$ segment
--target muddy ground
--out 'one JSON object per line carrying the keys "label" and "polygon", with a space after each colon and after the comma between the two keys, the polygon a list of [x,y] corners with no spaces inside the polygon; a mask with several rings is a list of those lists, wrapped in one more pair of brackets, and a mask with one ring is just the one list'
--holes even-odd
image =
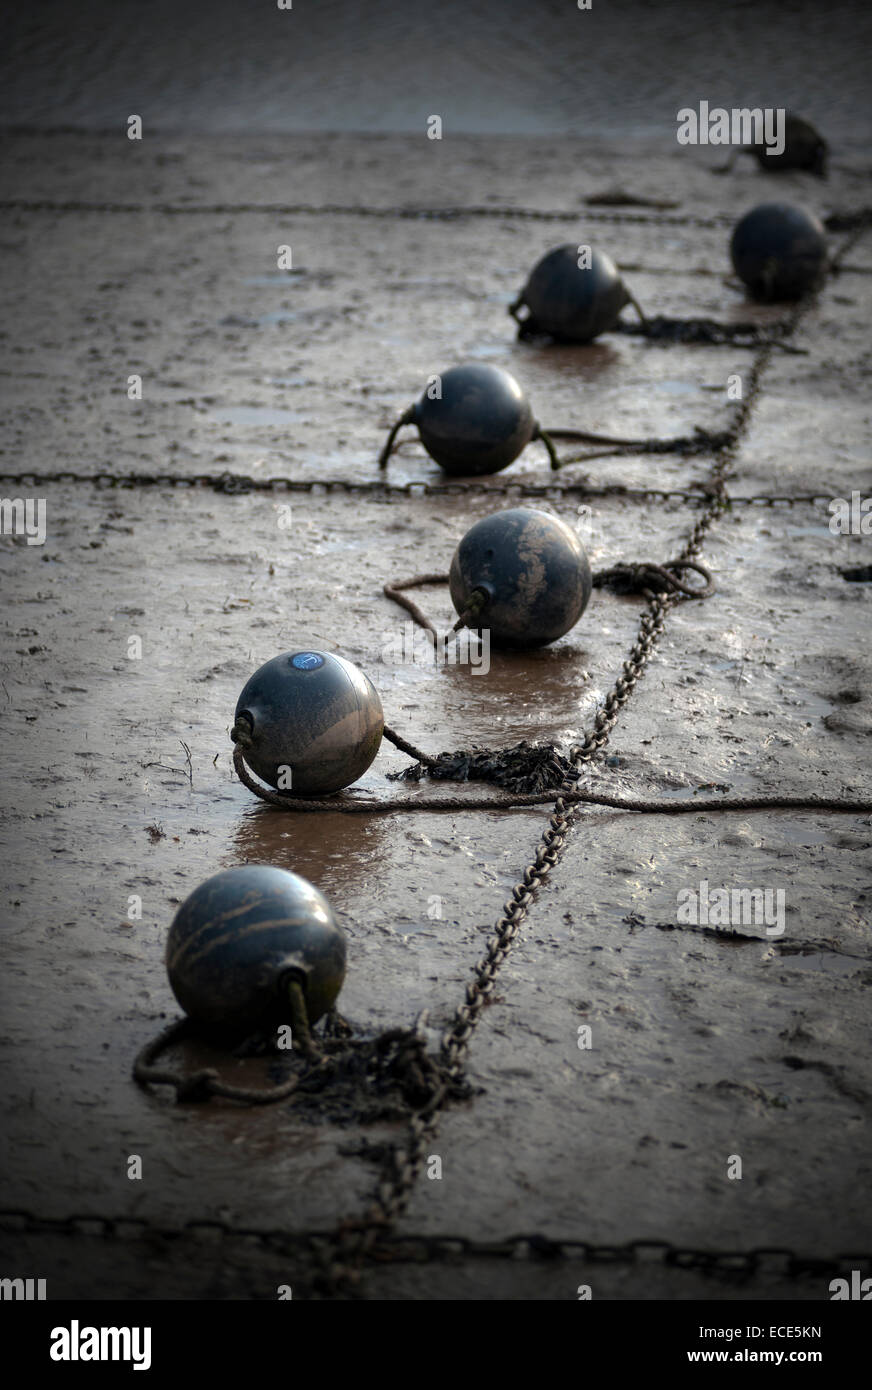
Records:
{"label": "muddy ground", "polygon": [[[387,815],[287,815],[261,805],[233,776],[229,730],[238,693],[255,666],[292,646],[325,645],[360,665],[379,688],[390,725],[429,752],[542,738],[565,746],[588,729],[637,632],[644,601],[597,592],[579,627],[542,652],[493,656],[490,673],[396,662],[385,649],[406,620],[381,594],[385,580],[446,567],[464,529],[514,496],[97,488],[67,480],[28,490],[3,479],[2,494],[46,497],[46,544],[1,537],[5,760],[2,939],[4,1150],[0,1207],[51,1220],[78,1214],[146,1222],[112,1237],[4,1216],[3,1270],[48,1278],[49,1297],[274,1298],[279,1283],[312,1295],[312,1255],[293,1236],[361,1217],[378,1178],[371,1147],[403,1140],[402,1125],[219,1102],[189,1106],[132,1084],[132,1058],[177,1011],[162,965],[167,930],[178,903],[211,872],[240,862],[282,864],[320,885],[348,933],[349,972],[340,1007],[360,1036],[411,1023],[426,1007],[432,1047],[459,1003],[486,938],[546,827],[548,808],[439,813],[414,809],[432,791],[386,780],[408,760],[387,745],[347,799],[407,797],[408,807]],[[865,204],[869,160],[850,147],[825,185],[803,175],[763,176],[750,161],[715,179],[706,152],[564,140],[329,136],[125,139],[22,133],[5,146],[2,257],[2,472],[234,474],[371,481],[386,428],[436,371],[468,358],[507,367],[523,384],[542,423],[658,438],[730,426],[727,377],[751,378],[751,349],[654,345],[613,333],[582,349],[516,343],[506,308],[534,260],[554,243],[587,240],[614,255],[646,311],[770,324],[781,311],[751,306],[730,279],[726,245],[736,212],[778,195],[825,214]],[[870,1252],[868,1000],[872,974],[872,816],[816,813],[637,815],[586,808],[522,929],[468,1052],[471,1097],[444,1110],[432,1151],[442,1159],[442,1180],[420,1175],[397,1233],[500,1241],[519,1232],[608,1246],[649,1239],[720,1252],[775,1246],[812,1261]],[[717,795],[871,796],[870,583],[847,582],[840,571],[872,562],[869,536],[831,534],[827,499],[869,493],[871,241],[853,243],[791,340],[803,354],[772,353],[728,485],[733,496],[815,493],[817,503],[737,505],[714,526],[702,555],[718,581],[715,597],[675,608],[655,657],[585,785],[645,797]],[[364,1298],[567,1299],[585,1282],[596,1298],[828,1298],[828,1265],[799,1274],[776,1256],[739,1278],[649,1257],[612,1263],[456,1254],[425,1260],[421,1243],[363,1267]],[[680,550],[696,515],[694,503],[601,495],[603,485],[692,489],[708,477],[711,457],[633,454],[571,465],[560,481],[588,479],[593,492],[542,496],[534,504],[577,523],[596,567]],[[700,883],[786,890],[785,934],[750,925],[720,937],[677,922],[678,894]],[[411,436],[389,465],[393,482],[442,478]],[[585,207],[585,198],[615,187],[676,203],[672,210]],[[496,483],[550,484],[544,451],[534,443]],[[266,1080],[265,1062],[220,1059],[227,1077]],[[290,1236],[282,1250],[233,1232],[277,1228]],[[447,627],[448,594],[434,587],[421,601]],[[230,1231],[167,1236],[192,1221],[220,1221]],[[479,209],[447,219],[401,215],[408,208]],[[293,246],[293,273],[276,269],[279,245]],[[142,1156],[142,1181],[127,1179],[129,1155]],[[127,399],[130,375],[142,376],[142,400]],[[739,1154],[744,1176],[727,1179],[728,1156]],[[127,918],[130,895],[142,898],[142,920]]]}

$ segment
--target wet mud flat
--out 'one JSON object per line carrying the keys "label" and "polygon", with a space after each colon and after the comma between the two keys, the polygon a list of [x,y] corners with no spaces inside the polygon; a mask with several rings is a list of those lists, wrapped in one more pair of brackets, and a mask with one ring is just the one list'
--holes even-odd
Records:
{"label": "wet mud flat", "polygon": [[[419,1019],[434,1050],[546,825],[550,809],[416,811],[421,797],[478,795],[481,787],[388,781],[408,760],[386,744],[360,784],[339,798],[408,801],[390,814],[281,814],[258,803],[233,776],[229,731],[237,695],[256,665],[295,645],[327,646],[364,668],[379,689],[390,726],[429,753],[540,738],[565,747],[588,731],[637,634],[645,599],[598,591],[578,628],[542,652],[492,655],[489,673],[395,659],[406,616],[382,595],[385,581],[447,568],[458,539],[479,516],[525,501],[577,524],[595,567],[677,554],[691,529],[713,460],[704,454],[598,456],[552,475],[536,443],[486,490],[436,491],[444,478],[411,437],[389,464],[390,491],[372,489],[385,430],[434,372],[464,359],[494,362],[519,377],[542,423],[654,438],[730,428],[729,376],[752,377],[757,349],[657,345],[611,333],[585,349],[516,342],[506,309],[534,259],[559,241],[587,239],[615,257],[647,311],[770,324],[781,311],[751,306],[727,281],[729,224],[739,210],[777,195],[826,213],[859,205],[860,165],[850,160],[824,185],[800,175],[765,177],[748,167],[714,180],[702,160],[552,142],[464,140],[432,171],[413,138],[159,140],[133,152],[93,136],[19,137],[7,143],[2,276],[3,472],[292,478],[300,490],[45,483],[46,544],[0,539],[6,780],[0,834],[3,862],[2,1192],[3,1230],[4,1265],[49,1278],[49,1297],[275,1298],[279,1283],[314,1296],[319,1234],[362,1216],[404,1123],[364,1092],[251,1111],[219,1101],[188,1106],[131,1082],[133,1056],[176,1013],[162,952],[175,907],[209,874],[239,862],[281,864],[318,884],[348,933],[349,972],[340,1007],[361,1039]],[[469,1094],[443,1109],[432,1148],[443,1177],[420,1176],[380,1258],[364,1262],[358,1291],[367,1298],[571,1298],[587,1283],[595,1298],[824,1298],[838,1255],[872,1251],[868,1204],[871,1079],[865,1042],[872,966],[872,823],[869,816],[786,812],[640,816],[586,806],[504,963],[465,1060]],[[797,353],[770,353],[727,482],[734,504],[709,531],[702,556],[718,583],[713,598],[676,605],[646,673],[584,781],[591,789],[644,797],[870,795],[870,585],[842,576],[871,563],[869,536],[831,533],[826,499],[868,494],[870,241],[860,236],[796,328]],[[784,933],[749,924],[729,934],[678,920],[679,895],[702,883],[785,891]],[[585,209],[584,198],[614,183],[667,190],[675,210]],[[260,1085],[279,1064],[222,1058],[222,1075]],[[434,586],[419,601],[442,627],[454,620],[446,590]],[[194,1068],[208,1053],[189,1045],[170,1060]],[[278,245],[294,246],[294,273],[276,270]],[[792,505],[741,500],[776,495],[817,498]],[[516,215],[536,205],[555,210],[551,221]],[[726,1178],[729,1156],[742,1156],[742,1180]],[[142,400],[127,399],[130,375],[142,376]]]}

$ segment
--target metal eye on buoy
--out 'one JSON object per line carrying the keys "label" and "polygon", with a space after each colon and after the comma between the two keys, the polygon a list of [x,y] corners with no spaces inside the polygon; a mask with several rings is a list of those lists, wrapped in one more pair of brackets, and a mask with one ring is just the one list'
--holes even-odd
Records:
{"label": "metal eye on buoy", "polygon": [[463,364],[433,378],[419,400],[395,421],[379,457],[379,467],[385,469],[399,431],[405,425],[417,426],[422,445],[443,471],[453,476],[478,476],[497,472],[509,466],[530,442],[539,439],[547,450],[552,469],[561,467],[552,439],[557,439],[619,447],[644,447],[647,441],[637,441],[569,429],[545,429],[537,423],[525,393],[511,374],[490,364]]}
{"label": "metal eye on buoy", "polygon": [[[534,266],[524,287],[508,310],[519,324],[519,336],[547,335],[558,341],[584,344],[615,327],[622,309],[630,303],[645,323],[645,315],[625,285],[614,263],[608,255],[588,247],[565,244],[550,251]],[[529,314],[521,319],[517,312],[524,305]]]}
{"label": "metal eye on buoy", "polygon": [[452,559],[449,577],[450,593],[455,609],[472,632],[489,629],[492,646],[521,648],[544,646],[556,640],[577,624],[591,597],[592,579],[588,558],[576,533],[560,519],[532,508],[513,508],[482,518],[463,536]]}
{"label": "metal eye on buoy", "polygon": [[797,299],[812,289],[823,276],[826,267],[827,251],[824,228],[818,219],[800,207],[784,203],[760,204],[744,215],[733,229],[730,245],[730,255],[735,271],[756,298],[764,301]]}
{"label": "metal eye on buoy", "polygon": [[378,752],[385,726],[380,696],[366,675],[349,661],[324,651],[298,650],[279,655],[259,668],[248,680],[238,700],[231,736],[251,770],[270,786],[293,795],[326,795],[350,785],[366,772]]}
{"label": "metal eye on buoy", "polygon": [[[304,1031],[332,1008],[345,978],[346,940],[324,895],[306,880],[281,868],[250,865],[222,871],[201,884],[180,907],[171,925],[166,950],[166,966],[173,993],[190,1020],[208,1029],[237,1033],[271,1029],[285,1023]],[[300,993],[305,1007],[305,1019],[299,1013]]]}

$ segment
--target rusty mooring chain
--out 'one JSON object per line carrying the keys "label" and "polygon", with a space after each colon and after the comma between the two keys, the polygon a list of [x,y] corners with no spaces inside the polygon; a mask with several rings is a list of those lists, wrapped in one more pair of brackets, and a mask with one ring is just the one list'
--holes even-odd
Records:
{"label": "rusty mooring chain", "polygon": [[[394,497],[484,495],[553,498],[568,496],[599,498],[613,497],[641,501],[672,501],[701,506],[709,505],[713,494],[704,487],[686,489],[635,488],[616,483],[597,486],[585,481],[535,483],[512,481],[488,483],[480,479],[447,483],[420,480],[392,483],[378,479],[295,479],[282,475],[260,478],[227,472],[182,475],[162,473],[81,473],[71,470],[0,472],[0,482],[23,488],[35,488],[52,485],[90,485],[100,489],[132,490],[153,488],[204,489],[230,496],[276,492],[322,495],[343,494]],[[730,496],[728,507],[759,505],[767,507],[829,504],[832,493],[807,493],[803,494],[757,494],[746,496]],[[590,455],[580,455],[564,460],[564,464],[584,461]]]}
{"label": "rusty mooring chain", "polygon": [[[681,1246],[669,1241],[646,1237],[608,1246],[573,1236],[548,1236],[535,1232],[523,1232],[484,1241],[461,1235],[410,1233],[384,1236],[370,1257],[379,1263],[417,1263],[464,1258],[534,1262],[573,1262],[634,1265],[661,1265],[728,1279],[763,1274],[793,1278],[839,1274],[858,1268],[864,1275],[872,1271],[872,1253],[856,1252],[810,1255],[784,1247],[762,1246],[744,1250]],[[319,1229],[297,1231],[232,1225],[218,1219],[186,1222],[179,1226],[161,1225],[140,1217],[77,1213],[62,1217],[43,1217],[25,1209],[0,1209],[0,1230],[12,1236],[52,1236],[148,1242],[152,1247],[159,1240],[170,1242],[176,1250],[181,1239],[196,1243],[240,1240],[282,1255],[314,1254],[334,1233]]]}
{"label": "rusty mooring chain", "polygon": [[[100,213],[126,215],[143,213],[176,216],[263,214],[268,216],[363,217],[382,219],[451,221],[472,218],[495,220],[570,221],[659,225],[715,228],[732,226],[735,218],[730,214],[701,215],[664,212],[655,208],[649,211],[628,212],[625,205],[596,205],[589,202],[581,209],[543,209],[473,205],[437,207],[383,206],[352,204],[263,203],[212,203],[190,204],[97,201],[91,200],[11,199],[0,200],[0,211],[47,212],[62,214]],[[824,226],[832,232],[864,228],[872,224],[872,209],[863,209],[829,213],[823,220]]]}
{"label": "rusty mooring chain", "polygon": [[713,228],[731,226],[732,219],[724,214],[707,217],[692,214],[672,216],[654,212],[629,213],[625,211],[591,207],[582,209],[540,209],[513,207],[467,206],[428,207],[392,206],[377,207],[357,204],[209,203],[196,204],[148,203],[72,200],[0,199],[0,211],[47,212],[62,214],[99,213],[124,215],[144,213],[171,216],[264,214],[269,216],[354,217],[394,220],[458,221],[466,219],[511,220],[551,222],[583,220],[593,222],[705,227]]}
{"label": "rusty mooring chain", "polygon": [[[803,1254],[784,1245],[758,1245],[750,1250],[721,1250],[646,1237],[609,1246],[574,1236],[544,1236],[537,1232],[522,1232],[480,1241],[472,1237],[411,1233],[385,1236],[370,1257],[380,1264],[409,1264],[456,1259],[510,1259],[514,1261],[622,1265],[662,1265],[677,1269],[692,1269],[722,1279],[760,1275],[799,1277],[837,1275],[859,1268],[863,1276],[872,1271],[872,1255],[860,1250],[823,1255]],[[177,1249],[179,1241],[241,1240],[281,1255],[314,1254],[333,1234],[328,1230],[301,1230],[297,1232],[253,1226],[232,1226],[222,1220],[190,1220],[179,1227],[159,1225],[139,1216],[107,1216],[78,1213],[68,1216],[39,1216],[20,1207],[0,1210],[0,1229],[12,1236],[69,1236],[111,1240],[169,1241]]]}

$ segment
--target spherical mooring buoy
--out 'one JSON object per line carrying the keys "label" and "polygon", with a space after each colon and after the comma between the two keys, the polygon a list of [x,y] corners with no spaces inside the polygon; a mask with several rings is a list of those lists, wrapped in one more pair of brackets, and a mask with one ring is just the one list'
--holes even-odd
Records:
{"label": "spherical mooring buoy", "polygon": [[757,300],[796,300],[812,289],[823,277],[827,260],[827,248],[824,228],[818,219],[800,207],[784,203],[759,204],[743,216],[732,231],[730,254],[735,271]]}
{"label": "spherical mooring buoy", "polygon": [[[611,258],[604,253],[566,243],[550,251],[534,267],[510,311],[518,320],[522,336],[548,335],[558,341],[584,344],[615,327],[623,307],[632,303],[644,321],[644,316],[627,288]],[[525,305],[529,313],[526,318],[518,319],[517,310]],[[580,255],[580,249],[590,253]]]}
{"label": "spherical mooring buoy", "polygon": [[368,677],[351,662],[330,653],[309,649],[287,652],[265,663],[248,680],[237,702],[232,736],[252,771],[270,786],[295,795],[326,795],[352,784],[369,768],[379,750],[385,723],[380,697]]}
{"label": "spherical mooring buoy", "polygon": [[516,508],[495,513],[477,522],[462,538],[452,558],[449,577],[450,593],[455,609],[472,631],[490,630],[490,642],[497,647],[520,648],[542,647],[558,639],[577,623],[589,601],[593,587],[590,565],[578,536],[565,522],[547,513],[527,508]]}
{"label": "spherical mooring buoy", "polygon": [[292,981],[302,989],[309,1024],[313,1024],[333,1006],[345,977],[346,941],[325,896],[300,876],[276,867],[248,865],[222,871],[202,883],[181,905],[171,925],[166,948],[166,968],[174,995],[189,1018],[207,1029],[237,1033],[272,1028],[291,1021],[288,994]]}
{"label": "spherical mooring buoy", "polygon": [[498,472],[510,465],[533,439],[539,437],[539,428],[525,393],[511,374],[492,365],[471,363],[457,366],[431,379],[418,401],[405,412],[394,425],[380,457],[380,466],[385,468],[399,428],[407,424],[416,426],[424,448],[444,472],[456,476],[476,476]]}

